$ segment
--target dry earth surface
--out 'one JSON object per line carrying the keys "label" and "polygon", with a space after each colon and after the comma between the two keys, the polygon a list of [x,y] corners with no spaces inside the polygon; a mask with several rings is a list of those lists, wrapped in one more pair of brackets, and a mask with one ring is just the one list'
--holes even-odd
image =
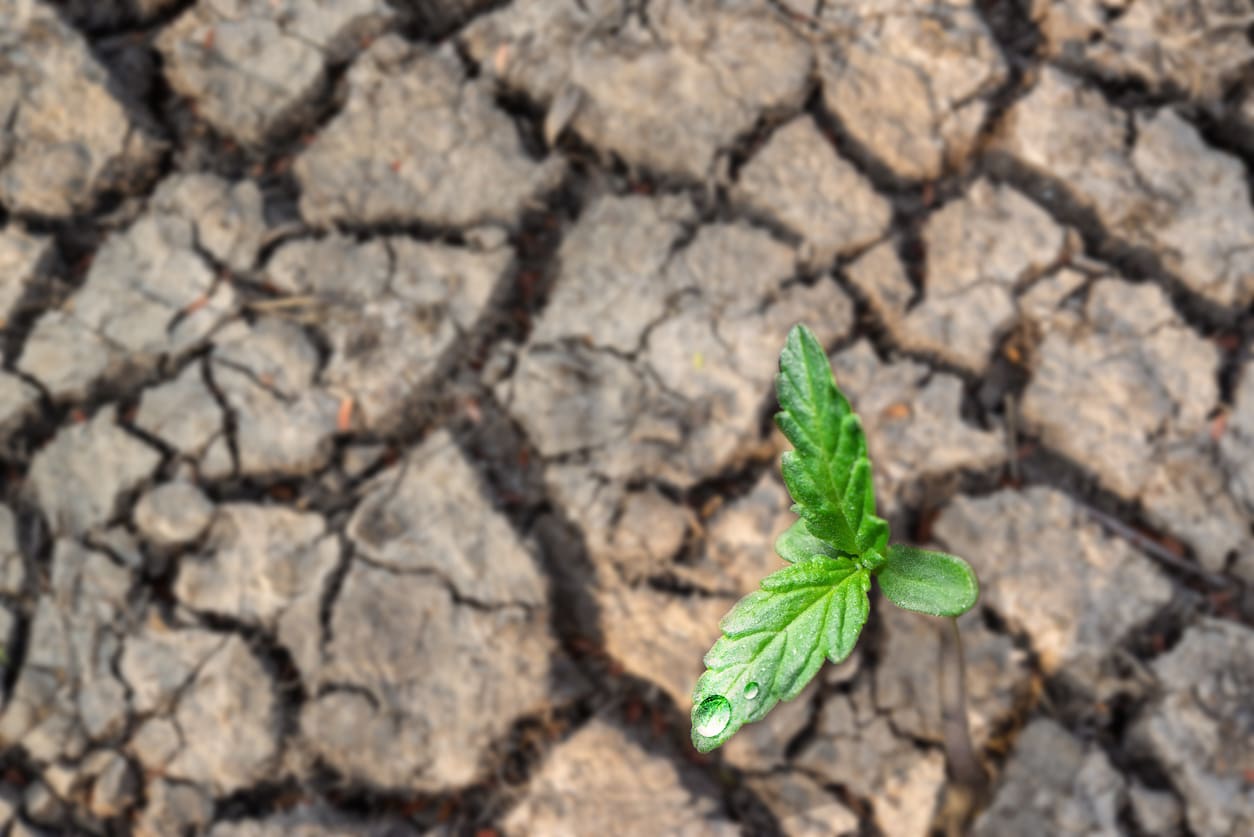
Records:
{"label": "dry earth surface", "polygon": [[[1248,835],[1254,832],[1254,208],[1254,2],[1220,0],[0,0],[0,832],[165,835],[924,835],[965,813],[975,835]],[[950,804],[935,691],[936,623],[880,604],[855,656],[708,758],[687,744],[689,695],[723,612],[776,566],[772,538],[791,521],[770,420],[777,350],[798,320],[817,331],[867,428],[882,509],[899,537],[967,555],[984,579],[982,602],[965,619],[973,734],[994,778],[989,795],[964,809]]]}

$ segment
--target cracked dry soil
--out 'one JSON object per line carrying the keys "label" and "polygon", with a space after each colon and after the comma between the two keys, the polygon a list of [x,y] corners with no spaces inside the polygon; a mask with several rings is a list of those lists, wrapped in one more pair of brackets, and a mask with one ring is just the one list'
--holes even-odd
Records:
{"label": "cracked dry soil", "polygon": [[818,333],[867,429],[882,510],[900,536],[967,555],[984,580],[981,604],[964,619],[973,736],[994,777],[990,794],[963,812],[974,835],[1238,835],[1254,833],[1254,66],[1254,6],[1245,0],[102,0],[0,0],[0,834],[279,835],[926,835],[950,822],[934,670],[939,638],[929,619],[879,606],[855,656],[707,758],[687,745],[689,695],[723,612],[777,564],[771,542],[790,520],[771,420],[776,355],[790,325],[803,320]]}

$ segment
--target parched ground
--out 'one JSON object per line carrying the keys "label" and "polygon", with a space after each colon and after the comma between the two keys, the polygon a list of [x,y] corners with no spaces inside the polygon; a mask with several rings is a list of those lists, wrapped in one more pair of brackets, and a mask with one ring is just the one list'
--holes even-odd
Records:
{"label": "parched ground", "polygon": [[[0,832],[166,835],[923,835],[968,816],[976,835],[1249,835],[1254,830],[1254,6],[1247,0],[178,0],[0,0],[0,673]],[[788,328],[801,320],[818,332],[867,428],[881,504],[898,537],[967,555],[983,578],[982,603],[964,619],[973,734],[994,778],[987,799],[948,796],[936,690],[937,624],[878,603],[856,655],[708,758],[687,744],[689,696],[722,613],[778,564],[770,544],[790,520],[771,420],[775,360]]]}

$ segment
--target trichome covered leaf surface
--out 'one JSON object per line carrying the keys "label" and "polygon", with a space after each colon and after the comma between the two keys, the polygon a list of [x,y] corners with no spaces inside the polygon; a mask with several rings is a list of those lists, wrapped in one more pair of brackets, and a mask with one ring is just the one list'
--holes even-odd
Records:
{"label": "trichome covered leaf surface", "polygon": [[795,449],[783,455],[783,474],[786,485],[810,533],[845,553],[860,556],[872,551],[882,556],[887,548],[888,524],[876,515],[871,470],[861,425],[846,399],[837,389],[824,348],[809,330],[800,325],[792,328],[781,356],[777,390],[781,410],[774,419]]}
{"label": "trichome covered leaf surface", "polygon": [[721,621],[722,636],[705,657],[706,671],[698,682],[694,695],[692,740],[699,751],[706,752],[722,744],[744,724],[760,720],[778,701],[793,699],[817,673],[825,658],[837,663],[851,653],[869,612],[870,573],[848,558],[833,558],[817,555],[773,573],[762,581],[760,590],[742,599]]}
{"label": "trichome covered leaf surface", "polygon": [[817,673],[825,658],[838,663],[851,653],[868,615],[871,572],[882,564],[888,537],[887,523],[876,516],[869,461],[860,423],[836,387],[824,349],[806,328],[794,327],[782,352],[777,388],[782,409],[775,420],[796,448],[784,456],[784,477],[801,519],[777,539],[776,550],[791,565],[765,578],[760,590],[742,599],[721,622],[723,634],[705,657],[706,670],[695,688],[692,715],[692,740],[702,753],[721,745],[744,724],[762,719],[777,702],[794,698]]}
{"label": "trichome covered leaf surface", "polygon": [[789,563],[796,563],[807,560],[815,556],[823,556],[831,558],[848,558],[856,561],[857,556],[846,553],[815,537],[810,533],[804,520],[798,520],[776,539],[775,548],[778,555]]}
{"label": "trichome covered leaf surface", "polygon": [[974,606],[979,596],[979,585],[973,569],[964,559],[945,553],[895,543],[888,551],[887,559],[877,576],[881,589],[889,600],[904,609],[936,616],[955,617],[964,613]]}

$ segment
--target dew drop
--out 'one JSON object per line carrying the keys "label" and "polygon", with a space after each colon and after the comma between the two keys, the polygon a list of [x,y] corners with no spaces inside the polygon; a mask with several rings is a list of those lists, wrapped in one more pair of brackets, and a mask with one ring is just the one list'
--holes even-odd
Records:
{"label": "dew drop", "polygon": [[694,727],[697,733],[706,737],[718,736],[727,726],[731,717],[731,704],[726,698],[720,695],[714,695],[704,699],[697,708],[694,721]]}
{"label": "dew drop", "polygon": [[755,682],[750,682],[746,684],[744,691],[744,695],[746,699],[751,700],[756,699],[759,693],[759,685]]}

